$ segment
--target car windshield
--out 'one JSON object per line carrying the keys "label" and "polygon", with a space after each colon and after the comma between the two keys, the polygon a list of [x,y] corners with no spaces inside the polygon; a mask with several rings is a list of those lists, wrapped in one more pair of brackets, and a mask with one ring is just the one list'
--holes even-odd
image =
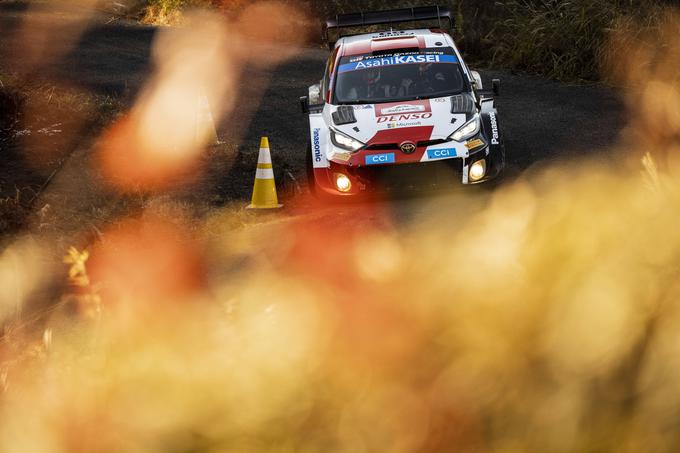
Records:
{"label": "car windshield", "polygon": [[445,49],[436,49],[424,49],[414,52],[398,52],[379,55],[359,55],[342,57],[339,64],[336,78],[334,95],[336,104],[369,104],[441,97],[462,93],[466,86],[458,59],[451,48]]}

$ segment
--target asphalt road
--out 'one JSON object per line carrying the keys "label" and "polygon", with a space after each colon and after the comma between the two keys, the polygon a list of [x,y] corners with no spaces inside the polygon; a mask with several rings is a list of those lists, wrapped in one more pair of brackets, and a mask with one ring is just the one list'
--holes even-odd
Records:
{"label": "asphalt road", "polygon": [[[497,101],[511,169],[521,171],[533,165],[585,156],[602,154],[616,141],[625,122],[624,106],[616,92],[600,86],[569,85],[541,78],[500,71],[480,71],[486,84],[493,78],[501,78],[503,95]],[[294,178],[304,187],[305,144],[308,136],[306,119],[299,112],[298,97],[306,93],[306,87],[318,81],[322,74],[327,51],[320,48],[305,48],[294,58],[275,68],[246,70],[248,82],[239,93],[238,105],[243,106],[218,126],[220,139],[237,145],[237,157],[227,166],[214,165],[215,169],[226,168],[224,174],[212,174],[213,192],[224,202],[248,199],[250,192],[260,136],[269,136],[279,182],[287,184]],[[130,103],[152,70],[149,56],[156,29],[118,21],[108,22],[105,16],[97,18],[69,51],[46,64],[26,69],[19,49],[28,43],[16,41],[16,33],[26,13],[26,3],[4,2],[0,4],[0,69],[11,72],[26,71],[43,79],[123,98]],[[66,18],[48,16],[40,19],[47,25]],[[57,29],[50,42],[58,42],[61,38]]]}

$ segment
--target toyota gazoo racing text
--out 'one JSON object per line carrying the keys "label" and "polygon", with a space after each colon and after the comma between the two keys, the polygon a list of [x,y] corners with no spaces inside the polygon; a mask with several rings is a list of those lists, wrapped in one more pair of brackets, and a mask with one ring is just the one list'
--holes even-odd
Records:
{"label": "toyota gazoo racing text", "polygon": [[[480,75],[466,66],[450,35],[440,28],[382,32],[342,37],[334,43],[322,82],[309,88],[308,96],[301,98],[303,111],[309,116],[310,144],[307,156],[309,187],[319,195],[354,196],[370,190],[383,190],[440,187],[454,183],[475,184],[493,179],[502,172],[505,160],[494,96],[498,94],[499,81],[493,80],[493,91],[483,91]],[[420,20],[445,18],[452,24],[450,12],[437,6],[360,14],[343,15],[328,21],[326,29],[349,27]]]}

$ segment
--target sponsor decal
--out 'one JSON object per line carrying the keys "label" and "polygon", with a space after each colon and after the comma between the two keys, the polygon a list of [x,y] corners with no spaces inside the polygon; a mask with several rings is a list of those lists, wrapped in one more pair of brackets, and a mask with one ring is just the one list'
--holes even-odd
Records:
{"label": "sponsor decal", "polygon": [[415,35],[413,34],[415,33],[404,30],[391,30],[393,31],[389,31],[381,32],[373,36],[378,38],[391,37],[411,36]]}
{"label": "sponsor decal", "polygon": [[387,164],[395,162],[395,153],[384,153],[386,154],[381,154],[365,155],[365,165],[370,165]]}
{"label": "sponsor decal", "polygon": [[436,149],[427,151],[428,159],[433,160],[446,158],[457,157],[457,153],[455,148],[447,148],[445,149]]}
{"label": "sponsor decal", "polygon": [[414,122],[406,123],[402,122],[398,122],[396,123],[391,123],[387,124],[387,129],[394,129],[412,127],[417,127],[422,125],[422,123],[420,122]]}
{"label": "sponsor decal", "polygon": [[348,162],[351,158],[352,154],[348,152],[341,152],[335,151],[333,154],[333,159],[336,160],[344,162]]}
{"label": "sponsor decal", "polygon": [[392,123],[423,119],[429,119],[434,115],[431,113],[412,113],[410,114],[406,114],[386,116],[381,116],[377,119],[378,124],[385,123]]}
{"label": "sponsor decal", "polygon": [[416,144],[412,142],[405,142],[400,145],[400,150],[405,154],[411,154],[416,151]]}
{"label": "sponsor decal", "polygon": [[354,110],[362,110],[367,109],[365,110],[372,109],[373,109],[373,105],[371,104],[362,104],[360,105],[356,105],[354,106]]}
{"label": "sponsor decal", "polygon": [[314,158],[316,162],[321,162],[322,160],[321,154],[320,139],[320,128],[317,128],[313,129],[313,148]]}
{"label": "sponsor decal", "polygon": [[453,55],[425,54],[417,54],[415,55],[409,55],[387,56],[380,58],[372,58],[359,61],[354,61],[340,66],[338,72],[340,73],[377,67],[407,64],[436,63],[458,63],[457,57]]}
{"label": "sponsor decal", "polygon": [[479,139],[475,139],[475,140],[468,141],[465,146],[469,149],[473,149],[478,148],[484,145],[485,144],[483,140]]}
{"label": "sponsor decal", "polygon": [[393,107],[387,108],[382,108],[380,114],[383,116],[400,114],[418,112],[426,112],[426,107],[422,104],[401,104]]}
{"label": "sponsor decal", "polygon": [[495,145],[499,145],[499,133],[496,115],[493,111],[489,114],[490,118],[492,132],[492,136],[491,143]]}
{"label": "sponsor decal", "polygon": [[405,102],[387,103],[376,106],[375,112],[377,117],[388,116],[396,117],[405,114],[418,114],[431,113],[432,111],[430,100],[423,100],[421,101],[414,101],[406,103]]}

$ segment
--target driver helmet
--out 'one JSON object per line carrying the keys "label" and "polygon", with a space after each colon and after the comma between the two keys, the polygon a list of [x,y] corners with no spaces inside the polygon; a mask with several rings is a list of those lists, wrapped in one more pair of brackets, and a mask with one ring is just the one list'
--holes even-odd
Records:
{"label": "driver helmet", "polygon": [[369,68],[365,70],[363,75],[365,80],[368,85],[373,85],[378,83],[381,77],[381,72],[379,68],[378,68],[372,67],[374,68]]}
{"label": "driver helmet", "polygon": [[418,72],[419,76],[424,76],[428,74],[432,68],[433,67],[433,63],[421,63],[418,68]]}

